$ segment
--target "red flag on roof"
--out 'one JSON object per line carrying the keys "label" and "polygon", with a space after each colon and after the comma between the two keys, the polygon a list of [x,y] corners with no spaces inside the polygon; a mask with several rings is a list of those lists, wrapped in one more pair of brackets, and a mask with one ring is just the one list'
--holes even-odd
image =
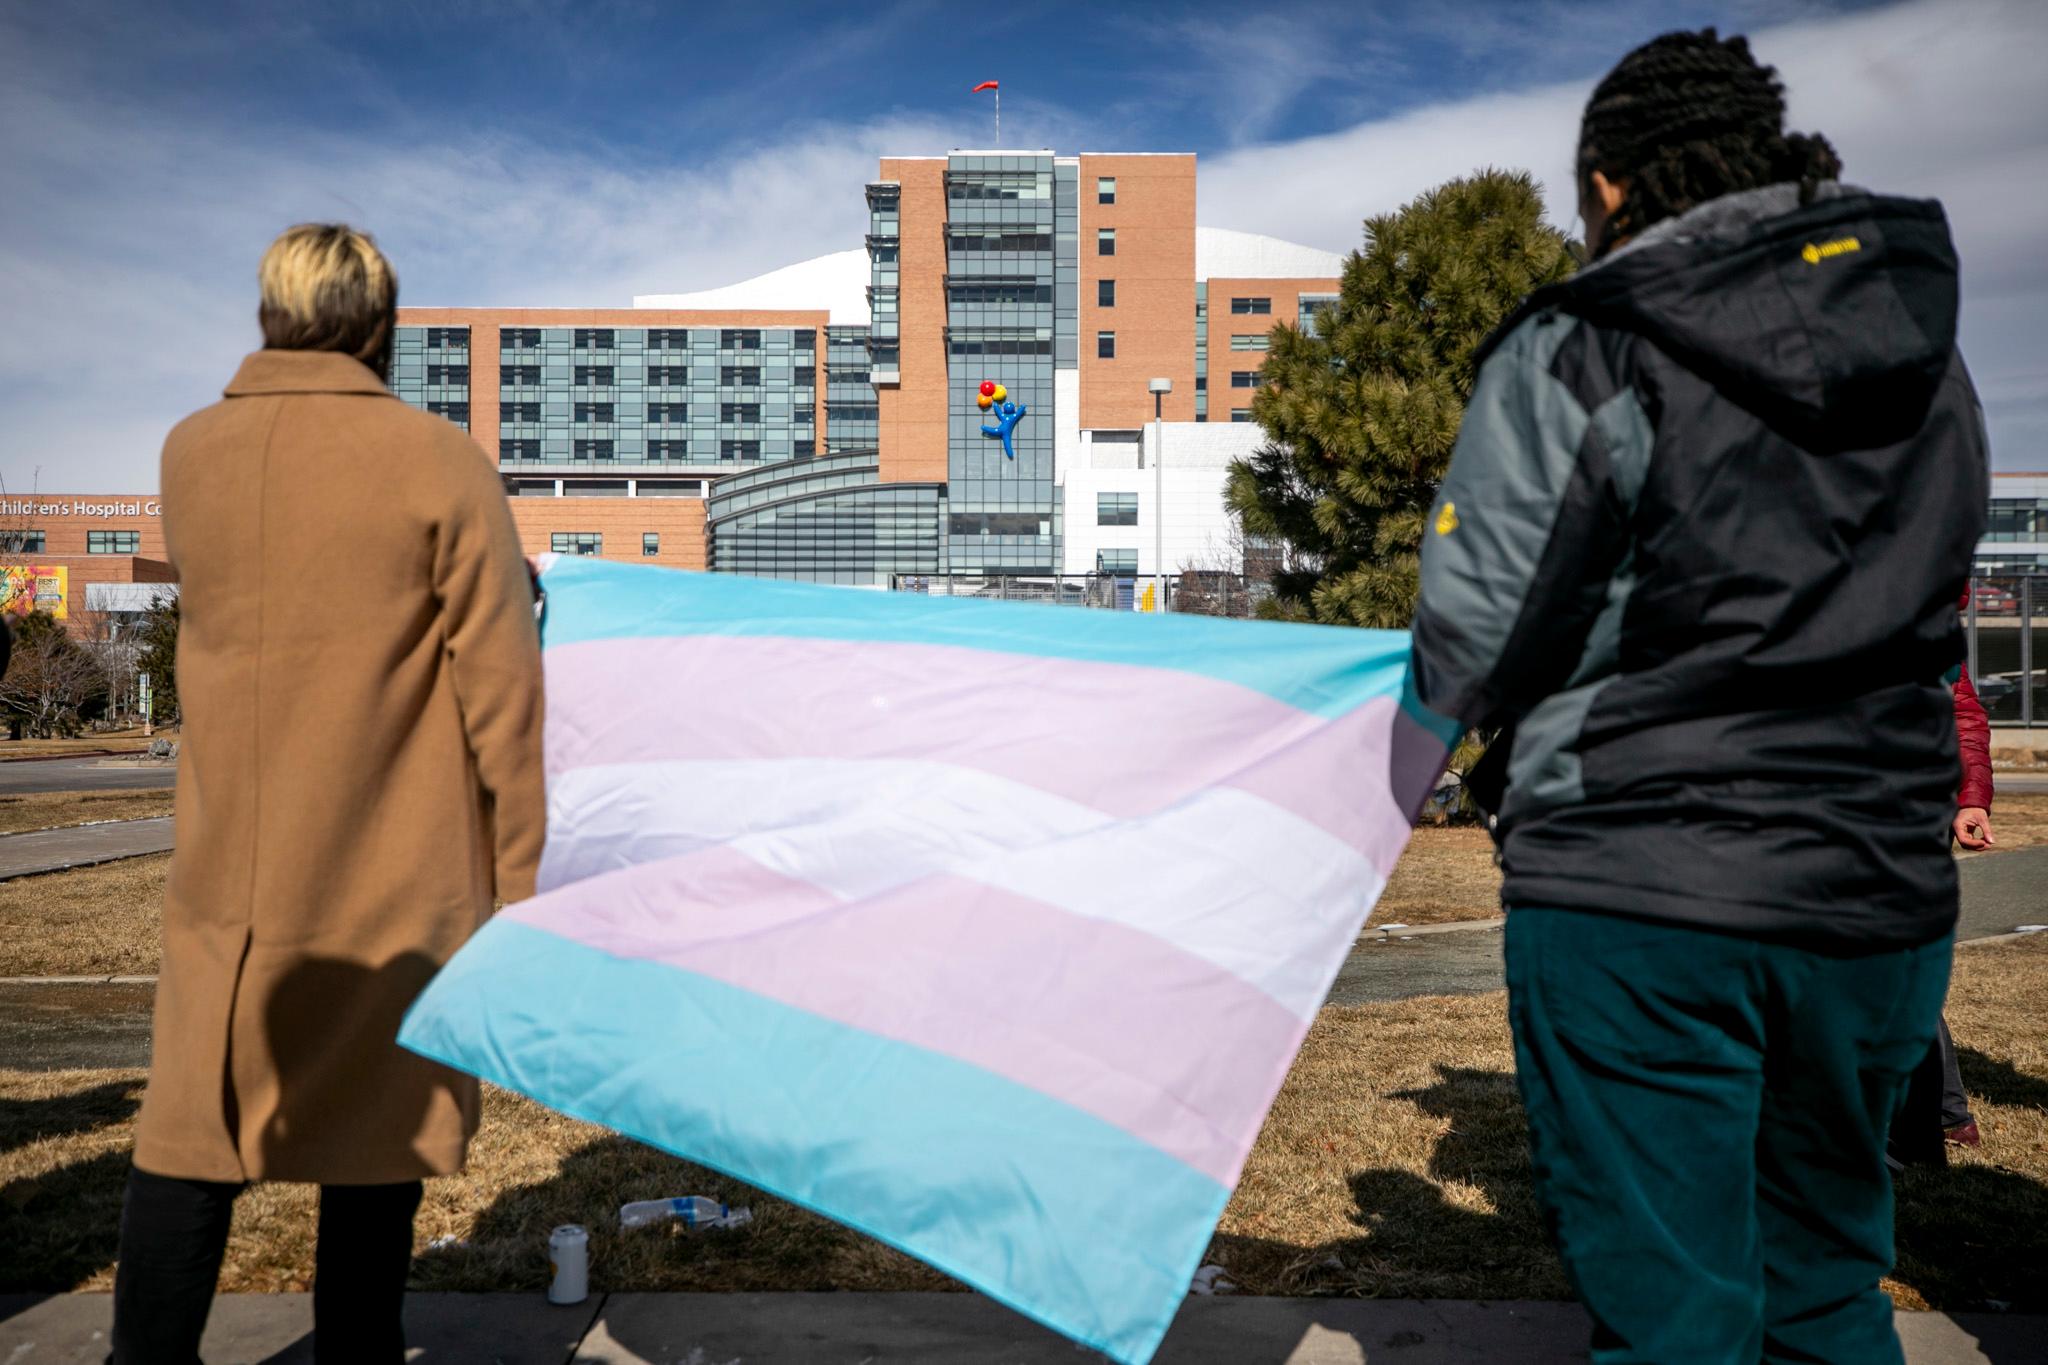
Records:
{"label": "red flag on roof", "polygon": [[974,87],[970,93],[978,93],[984,90],[995,90],[999,89],[999,82],[995,80],[989,80],[981,83]]}

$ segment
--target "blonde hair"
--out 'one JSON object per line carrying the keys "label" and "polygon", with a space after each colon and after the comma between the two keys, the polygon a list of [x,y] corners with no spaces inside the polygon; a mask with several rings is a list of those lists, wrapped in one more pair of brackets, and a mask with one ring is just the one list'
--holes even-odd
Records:
{"label": "blonde hair", "polygon": [[300,224],[287,229],[267,249],[259,267],[260,302],[259,317],[266,349],[337,351],[350,355],[382,374],[386,372],[397,306],[397,275],[370,235],[343,224]]}

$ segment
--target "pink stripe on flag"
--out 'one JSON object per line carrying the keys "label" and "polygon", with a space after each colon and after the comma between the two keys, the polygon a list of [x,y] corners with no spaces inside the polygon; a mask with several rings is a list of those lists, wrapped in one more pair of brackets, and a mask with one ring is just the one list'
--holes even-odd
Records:
{"label": "pink stripe on flag", "polygon": [[[946,646],[786,637],[692,636],[582,642],[547,650],[546,767],[551,775],[586,766],[647,761],[785,758],[906,759],[954,763],[1039,788],[1122,819],[1156,812],[1205,787],[1232,786],[1256,794],[1357,848],[1386,873],[1406,842],[1409,822],[1385,791],[1395,699],[1373,700],[1332,721],[1231,683],[1188,673]],[[744,698],[746,705],[679,721],[701,699]]]}
{"label": "pink stripe on flag", "polygon": [[968,1062],[1101,1118],[1229,1186],[1233,1183],[1307,1024],[1249,983],[1155,937],[957,877],[938,875],[859,902],[844,902],[722,847],[581,881],[501,912],[515,920],[618,956],[657,962],[703,975],[855,1028]]}

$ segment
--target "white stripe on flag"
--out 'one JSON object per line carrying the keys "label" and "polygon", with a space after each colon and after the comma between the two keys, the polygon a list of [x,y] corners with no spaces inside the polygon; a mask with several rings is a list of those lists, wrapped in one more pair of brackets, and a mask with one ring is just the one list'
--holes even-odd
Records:
{"label": "white stripe on flag", "polygon": [[1211,789],[1147,817],[1122,822],[1036,788],[937,761],[788,759],[735,761],[676,761],[584,767],[553,777],[542,889],[724,843],[775,871],[852,901],[943,872],[1022,894],[1075,914],[1147,932],[1252,983],[1303,1019],[1311,1017],[1328,989],[1326,970],[1381,887],[1382,877],[1363,855],[1337,838],[1258,797],[1230,788]]}

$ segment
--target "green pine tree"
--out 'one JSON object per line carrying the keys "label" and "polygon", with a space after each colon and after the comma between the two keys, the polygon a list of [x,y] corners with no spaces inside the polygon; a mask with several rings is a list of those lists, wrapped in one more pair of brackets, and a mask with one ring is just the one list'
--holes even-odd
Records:
{"label": "green pine tree", "polygon": [[159,725],[176,724],[181,716],[175,668],[180,621],[179,600],[175,593],[164,592],[153,601],[139,626],[137,637],[139,648],[136,666],[139,672],[150,674],[153,695],[152,710],[154,722]]}
{"label": "green pine tree", "polygon": [[1474,378],[1473,350],[1531,290],[1568,276],[1575,267],[1567,236],[1545,223],[1539,187],[1527,173],[1490,170],[1436,187],[1397,212],[1366,220],[1364,249],[1347,258],[1337,305],[1320,313],[1310,334],[1284,323],[1274,327],[1253,414],[1268,438],[1258,453],[1232,467],[1225,497],[1251,536],[1281,542],[1287,553],[1266,614],[1331,623],[1404,629],[1413,617],[1423,523],[1449,461]]}

